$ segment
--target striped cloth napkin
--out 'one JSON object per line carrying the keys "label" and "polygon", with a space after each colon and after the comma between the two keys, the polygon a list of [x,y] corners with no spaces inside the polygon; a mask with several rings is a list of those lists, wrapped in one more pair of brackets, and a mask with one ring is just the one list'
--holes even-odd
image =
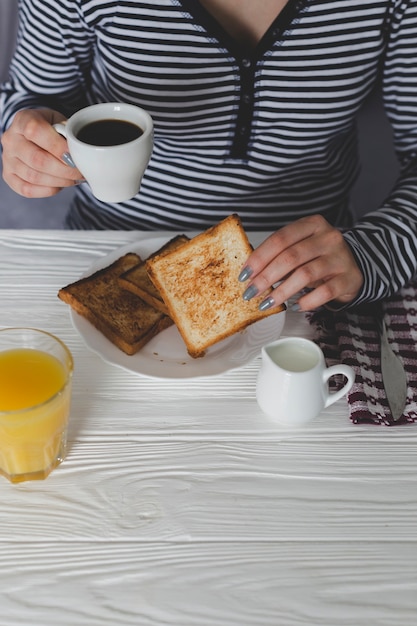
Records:
{"label": "striped cloth napkin", "polygon": [[[314,330],[316,343],[322,348],[328,365],[340,362],[350,365],[356,373],[355,383],[347,395],[350,419],[356,424],[367,423],[389,426],[417,422],[417,283],[409,285],[383,303],[384,317],[389,340],[395,353],[399,355],[404,365],[407,376],[407,403],[402,417],[396,423],[392,418],[382,380],[380,361],[380,345],[375,316],[375,305],[362,306],[348,311],[333,312],[324,308],[309,315],[308,319]],[[342,383],[336,379],[335,385]]]}

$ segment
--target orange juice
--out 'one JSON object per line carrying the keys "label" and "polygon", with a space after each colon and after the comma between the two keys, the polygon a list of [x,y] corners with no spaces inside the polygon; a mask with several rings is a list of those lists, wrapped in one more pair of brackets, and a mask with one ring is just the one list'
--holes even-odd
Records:
{"label": "orange juice", "polygon": [[18,348],[0,352],[0,411],[13,411],[33,407],[46,401],[58,392],[65,384],[66,376],[64,368],[60,361],[52,355],[41,351],[29,348]]}
{"label": "orange juice", "polygon": [[[19,347],[0,351],[0,472],[13,482],[37,478],[45,478],[50,472],[65,456],[67,423],[69,414],[71,388],[72,360],[70,356],[68,361],[46,351],[25,347]],[[63,352],[65,347],[59,342],[58,346]],[[56,341],[50,334],[45,336]]]}

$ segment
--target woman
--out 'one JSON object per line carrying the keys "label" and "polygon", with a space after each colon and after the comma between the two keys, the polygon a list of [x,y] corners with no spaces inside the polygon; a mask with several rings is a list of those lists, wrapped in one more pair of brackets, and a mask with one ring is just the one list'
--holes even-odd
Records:
{"label": "woman", "polygon": [[[48,196],[80,181],[82,175],[71,166],[65,142],[50,126],[87,104],[105,101],[127,101],[147,108],[155,122],[155,149],[139,194],[132,201],[113,205],[97,202],[86,184],[78,185],[76,198],[67,218],[69,228],[202,229],[237,211],[246,228],[276,231],[250,257],[239,279],[247,282],[246,300],[272,284],[279,283],[261,307],[270,308],[302,291],[297,307],[306,311],[328,303],[339,308],[384,298],[397,290],[417,273],[417,0],[198,0],[158,0],[152,3],[103,0],[52,0],[21,0],[19,39],[8,82],[3,87],[3,177],[15,191],[29,197]],[[396,148],[402,167],[398,182],[382,208],[353,225],[349,207],[349,193],[358,171],[355,120],[360,106],[380,79],[383,85],[385,104],[394,131]]]}

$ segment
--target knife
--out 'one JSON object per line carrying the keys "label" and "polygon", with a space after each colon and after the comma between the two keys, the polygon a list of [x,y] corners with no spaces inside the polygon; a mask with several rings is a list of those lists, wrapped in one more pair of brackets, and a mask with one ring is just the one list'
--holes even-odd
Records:
{"label": "knife", "polygon": [[406,373],[402,362],[394,352],[388,340],[387,331],[383,311],[377,317],[380,342],[380,349],[382,381],[385,389],[386,395],[391,412],[394,421],[398,421],[404,412],[407,396],[407,382]]}

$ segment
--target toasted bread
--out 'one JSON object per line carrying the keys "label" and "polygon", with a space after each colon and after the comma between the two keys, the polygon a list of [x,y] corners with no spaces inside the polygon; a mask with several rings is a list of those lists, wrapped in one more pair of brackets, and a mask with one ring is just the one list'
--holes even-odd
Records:
{"label": "toasted bread", "polygon": [[243,301],[244,284],[238,282],[238,276],[252,249],[238,215],[231,215],[218,224],[210,228],[173,251],[153,256],[145,262],[148,274],[163,298],[170,317],[174,320],[190,354],[194,358],[203,356],[207,348],[259,320],[284,310],[285,304],[262,312],[257,308],[266,295]]}
{"label": "toasted bread", "polygon": [[[145,262],[142,261],[119,276],[119,284],[125,289],[140,297],[149,304],[168,315],[168,310],[159,292],[150,279],[146,267]],[[185,235],[178,235],[169,241],[151,256],[157,255],[161,255],[182,245],[190,239]]]}
{"label": "toasted bread", "polygon": [[134,354],[159,332],[172,324],[171,319],[135,295],[122,289],[118,281],[120,275],[141,261],[140,257],[133,253],[128,253],[120,258],[110,265],[59,290],[58,297],[69,305],[78,313],[88,320],[113,343],[128,355]]}

